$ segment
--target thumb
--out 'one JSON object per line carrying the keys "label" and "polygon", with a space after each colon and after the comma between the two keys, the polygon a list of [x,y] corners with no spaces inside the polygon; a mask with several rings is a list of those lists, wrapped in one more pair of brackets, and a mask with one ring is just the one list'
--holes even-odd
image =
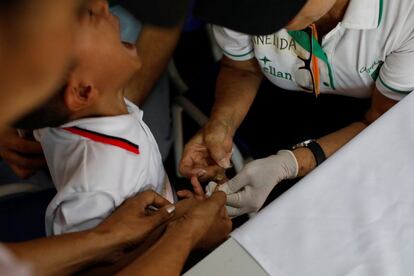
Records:
{"label": "thumb", "polygon": [[242,208],[237,208],[226,205],[226,208],[228,216],[233,219],[234,218],[242,215],[247,213],[247,211],[246,211]]}
{"label": "thumb", "polygon": [[231,137],[222,137],[218,136],[214,137],[210,136],[206,137],[205,141],[211,157],[219,166],[225,169],[227,169],[231,167],[230,159],[232,154],[232,147],[233,143]]}
{"label": "thumb", "polygon": [[249,177],[246,176],[244,172],[244,170],[243,170],[233,178],[226,182],[220,185],[218,189],[221,191],[225,192],[226,194],[230,194],[238,192],[241,189],[245,186],[249,184]]}
{"label": "thumb", "polygon": [[164,207],[155,212],[149,216],[149,218],[151,222],[152,227],[155,228],[159,226],[170,219],[171,218],[172,218],[175,212],[175,206],[173,205],[168,205]]}

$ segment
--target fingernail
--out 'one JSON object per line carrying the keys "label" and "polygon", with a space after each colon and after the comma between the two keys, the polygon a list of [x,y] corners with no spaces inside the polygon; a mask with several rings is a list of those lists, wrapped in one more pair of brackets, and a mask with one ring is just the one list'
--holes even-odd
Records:
{"label": "fingernail", "polygon": [[168,214],[172,214],[175,210],[175,206],[173,205],[169,205],[165,208]]}
{"label": "fingernail", "polygon": [[229,168],[230,166],[230,162],[228,158],[224,158],[220,160],[218,164],[219,164],[219,166],[225,169]]}

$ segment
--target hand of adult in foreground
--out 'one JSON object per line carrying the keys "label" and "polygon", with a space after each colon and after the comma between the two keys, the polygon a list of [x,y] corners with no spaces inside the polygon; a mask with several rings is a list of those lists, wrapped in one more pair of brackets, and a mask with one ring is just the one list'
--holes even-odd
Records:
{"label": "hand of adult in foreground", "polygon": [[[175,208],[165,199],[153,191],[145,191],[127,200],[115,210],[112,214],[96,227],[88,230],[70,233],[18,243],[7,244],[8,248],[19,258],[24,261],[31,263],[36,275],[69,275],[79,271],[93,264],[108,263],[114,263],[121,260],[128,252],[124,249],[131,249],[140,244],[158,227],[170,220],[173,217]],[[148,207],[152,205],[160,209],[154,212],[148,212]]]}
{"label": "hand of adult in foreground", "polygon": [[280,181],[297,177],[298,173],[298,164],[293,152],[286,150],[281,150],[276,154],[263,159],[259,159],[251,162],[244,167],[242,171],[233,178],[217,188],[227,194],[227,208],[228,214],[232,217],[239,216],[248,213],[258,211],[263,205],[271,191]]}
{"label": "hand of adult in foreground", "polygon": [[[177,204],[177,212],[182,213],[181,217],[171,222],[167,228],[167,232],[173,233],[175,231],[185,231],[190,234],[192,246],[193,249],[211,249],[217,246],[226,240],[232,228],[232,223],[225,209],[226,195],[222,192],[216,192],[209,198],[204,200],[188,199],[182,201]],[[179,206],[181,202],[183,206]]]}
{"label": "hand of adult in foreground", "polygon": [[[125,245],[132,246],[142,241],[155,229],[172,218],[175,212],[175,206],[154,191],[148,190],[137,195],[125,201],[121,206],[116,209],[114,213],[100,224],[94,230],[98,232],[108,233],[113,232],[113,239],[120,239],[119,245]],[[156,211],[148,211],[150,205],[159,209]]]}
{"label": "hand of adult in foreground", "polygon": [[234,132],[229,125],[222,121],[216,120],[210,120],[185,146],[182,158],[180,162],[180,173],[187,178],[194,176],[198,177],[201,181],[216,180],[224,175],[224,171],[230,167],[230,159],[232,154],[233,138]]}
{"label": "hand of adult in foreground", "polygon": [[169,223],[162,237],[148,250],[127,267],[118,274],[121,275],[180,275],[187,258],[191,251],[198,248],[210,249],[218,245],[227,238],[231,230],[231,221],[228,216],[224,207],[226,200],[225,194],[221,192],[216,192],[207,200],[188,199],[181,201],[176,204],[177,218]]}
{"label": "hand of adult in foreground", "polygon": [[40,143],[20,137],[16,129],[9,128],[0,134],[0,155],[3,160],[7,163],[16,175],[21,178],[26,179],[32,175],[38,170],[46,166],[46,163]]}

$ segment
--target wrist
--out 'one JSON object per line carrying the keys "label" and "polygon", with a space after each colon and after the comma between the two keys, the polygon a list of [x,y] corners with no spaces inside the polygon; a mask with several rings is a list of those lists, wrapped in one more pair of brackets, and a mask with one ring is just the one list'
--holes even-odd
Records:
{"label": "wrist", "polygon": [[92,229],[87,231],[86,236],[89,240],[93,241],[97,246],[101,252],[101,260],[105,260],[116,254],[121,251],[125,248],[130,246],[136,242],[134,240],[128,232],[122,231],[122,227],[118,227],[115,231],[109,228],[102,228],[98,226],[98,227]]}
{"label": "wrist", "polygon": [[298,162],[295,155],[294,154],[291,150],[280,150],[275,157],[279,159],[281,155],[284,161],[284,165],[283,168],[285,168],[285,175],[283,179],[293,179],[297,177],[298,176],[299,168]]}
{"label": "wrist", "polygon": [[180,242],[184,247],[189,249],[190,251],[195,248],[198,242],[199,236],[198,236],[194,226],[191,222],[191,219],[182,217],[178,219],[169,223],[167,227],[164,235],[166,238],[170,237],[180,241]]}
{"label": "wrist", "polygon": [[[99,231],[94,231],[93,229],[75,233],[80,235],[76,243],[81,244],[81,249],[78,253],[80,256],[76,264],[79,267],[84,267],[90,265],[91,263],[108,262],[116,261],[120,257],[120,253],[124,247],[121,247],[108,233],[104,233]],[[75,248],[78,245],[74,244]]]}
{"label": "wrist", "polygon": [[225,127],[230,135],[233,137],[238,126],[232,118],[231,120],[231,116],[219,115],[212,115],[209,120],[208,124],[213,125],[221,125]]}
{"label": "wrist", "polygon": [[300,177],[304,176],[316,167],[316,161],[314,156],[311,150],[305,147],[301,148],[298,148],[292,151],[297,161],[298,165],[298,175],[296,175]]}

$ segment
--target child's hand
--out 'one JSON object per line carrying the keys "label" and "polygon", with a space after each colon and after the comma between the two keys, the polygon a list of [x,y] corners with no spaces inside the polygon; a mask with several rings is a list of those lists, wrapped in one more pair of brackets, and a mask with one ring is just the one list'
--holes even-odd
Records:
{"label": "child's hand", "polygon": [[206,197],[203,189],[197,177],[193,176],[192,178],[191,176],[191,181],[193,188],[194,192],[192,192],[188,190],[182,190],[177,192],[177,195],[182,198],[194,198],[198,200],[204,200]]}
{"label": "child's hand", "polygon": [[182,198],[194,198],[200,200],[202,200],[210,197],[214,192],[218,191],[219,185],[221,185],[217,183],[212,181],[206,186],[206,191],[205,193],[197,177],[192,177],[191,180],[191,184],[192,182],[194,192],[192,192],[188,190],[182,190],[177,192],[177,195]]}

